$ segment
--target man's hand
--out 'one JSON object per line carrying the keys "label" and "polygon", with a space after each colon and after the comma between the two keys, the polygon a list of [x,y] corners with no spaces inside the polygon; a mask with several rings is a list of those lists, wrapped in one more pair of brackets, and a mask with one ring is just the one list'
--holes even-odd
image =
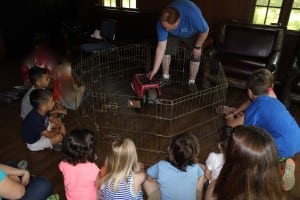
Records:
{"label": "man's hand", "polygon": [[201,55],[202,53],[202,49],[200,48],[201,49],[197,49],[193,48],[191,55],[191,61],[194,62],[200,62]]}
{"label": "man's hand", "polygon": [[154,76],[156,73],[157,72],[154,72],[153,70],[147,73],[147,78],[148,76],[149,80],[152,80]]}

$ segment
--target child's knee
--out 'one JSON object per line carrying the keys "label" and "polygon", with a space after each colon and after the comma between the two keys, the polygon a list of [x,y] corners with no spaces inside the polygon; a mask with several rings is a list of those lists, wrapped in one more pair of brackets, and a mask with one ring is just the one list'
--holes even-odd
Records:
{"label": "child's knee", "polygon": [[50,139],[52,145],[57,144],[61,142],[62,142],[63,138],[64,137],[60,134],[55,135],[53,138]]}
{"label": "child's knee", "polygon": [[159,189],[156,190],[152,192],[148,195],[148,200],[160,200],[161,198],[161,194]]}

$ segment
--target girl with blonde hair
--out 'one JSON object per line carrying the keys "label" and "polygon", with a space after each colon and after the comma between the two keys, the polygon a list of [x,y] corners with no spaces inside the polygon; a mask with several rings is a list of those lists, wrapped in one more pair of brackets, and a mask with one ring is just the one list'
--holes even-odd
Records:
{"label": "girl with blonde hair", "polygon": [[142,186],[146,178],[146,174],[142,170],[141,164],[138,162],[138,158],[135,145],[133,141],[128,138],[121,140],[113,141],[111,151],[107,156],[104,167],[106,172],[104,176],[101,180],[101,198],[107,200],[113,199],[117,199],[138,200],[143,199]]}

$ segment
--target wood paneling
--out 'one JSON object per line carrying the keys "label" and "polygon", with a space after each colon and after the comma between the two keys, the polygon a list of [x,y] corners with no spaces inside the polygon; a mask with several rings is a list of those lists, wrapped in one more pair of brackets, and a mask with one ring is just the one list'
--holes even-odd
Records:
{"label": "wood paneling", "polygon": [[[251,5],[252,0],[225,0],[227,1],[211,0],[207,1],[201,0],[195,0],[194,2],[199,6],[203,14],[210,25],[211,33],[216,36],[218,29],[218,25],[222,22],[230,20],[235,20],[243,22],[247,21],[249,17],[249,12]],[[129,16],[129,22],[124,20],[121,22],[130,25],[134,28],[134,24],[136,24],[135,29],[136,31],[140,31],[137,29],[144,29],[147,31],[152,24],[152,29],[156,29],[152,22],[157,20],[157,17],[163,8],[171,2],[171,0],[153,0],[151,1],[139,1],[137,2],[140,12],[136,13],[135,15],[129,12],[119,11],[121,10],[115,11],[116,10],[111,11],[111,15],[113,15],[116,19],[120,15],[123,20],[125,15],[134,17],[134,21],[130,20]],[[91,19],[101,15],[106,12],[102,9],[91,9],[91,4],[83,0],[79,0],[80,7],[78,9],[82,16],[82,17]],[[146,23],[139,23],[140,20]],[[151,19],[152,16],[155,19]]]}

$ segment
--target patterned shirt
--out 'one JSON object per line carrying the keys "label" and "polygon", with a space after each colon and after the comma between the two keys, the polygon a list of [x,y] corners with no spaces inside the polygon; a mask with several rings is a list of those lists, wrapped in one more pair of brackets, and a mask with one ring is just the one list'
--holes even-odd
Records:
{"label": "patterned shirt", "polygon": [[143,199],[143,195],[142,191],[140,191],[135,195],[133,191],[133,176],[131,175],[129,175],[127,181],[123,179],[119,184],[118,191],[116,192],[113,191],[113,188],[108,185],[106,181],[101,187],[102,199],[107,200],[141,200]]}

